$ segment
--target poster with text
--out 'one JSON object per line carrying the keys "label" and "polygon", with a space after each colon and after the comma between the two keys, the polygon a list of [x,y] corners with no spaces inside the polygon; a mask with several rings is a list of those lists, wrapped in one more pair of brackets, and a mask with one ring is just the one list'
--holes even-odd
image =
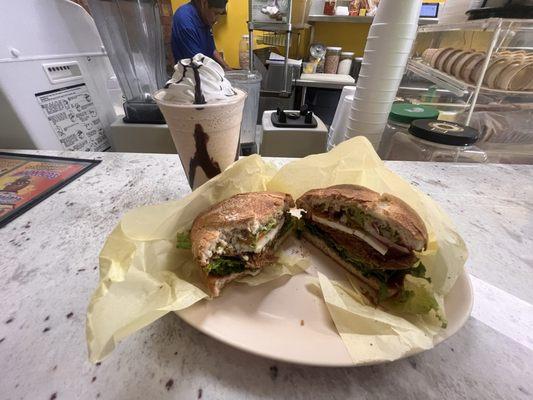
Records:
{"label": "poster with text", "polygon": [[81,175],[100,161],[97,160],[85,160],[5,153],[0,152],[0,227],[16,217]]}
{"label": "poster with text", "polygon": [[110,148],[110,144],[104,132],[103,126],[91,96],[85,83],[75,85],[34,94],[46,117],[49,121],[54,132],[65,150],[78,151],[104,151]]}

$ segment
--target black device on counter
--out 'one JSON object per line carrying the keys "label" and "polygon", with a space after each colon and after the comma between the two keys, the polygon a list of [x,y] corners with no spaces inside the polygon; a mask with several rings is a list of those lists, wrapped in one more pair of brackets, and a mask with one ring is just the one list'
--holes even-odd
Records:
{"label": "black device on counter", "polygon": [[485,0],[480,8],[469,10],[466,12],[469,20],[492,18],[505,18],[528,19],[533,18],[533,0]]}
{"label": "black device on counter", "polygon": [[284,128],[316,128],[318,124],[316,119],[313,115],[312,111],[309,110],[307,106],[303,106],[300,111],[286,111],[282,110],[278,107],[275,113],[271,113],[271,119],[272,123],[275,127]]}

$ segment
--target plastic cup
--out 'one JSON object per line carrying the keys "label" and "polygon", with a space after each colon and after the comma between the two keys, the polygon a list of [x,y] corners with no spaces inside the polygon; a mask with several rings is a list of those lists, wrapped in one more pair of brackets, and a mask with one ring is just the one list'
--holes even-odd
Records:
{"label": "plastic cup", "polygon": [[362,118],[353,118],[350,116],[348,116],[346,126],[348,130],[356,130],[358,129],[365,133],[373,133],[380,132],[381,126],[385,126],[386,122],[376,122],[366,121]]}
{"label": "plastic cup", "polygon": [[355,112],[367,113],[384,112],[389,112],[390,107],[391,107],[389,99],[382,101],[362,101],[357,99],[352,103],[351,108]]}
{"label": "plastic cup", "polygon": [[375,79],[376,81],[382,79],[398,79],[404,76],[405,67],[389,67],[382,65],[377,64],[376,66],[371,65],[367,65],[362,69],[363,75],[367,79]]}
{"label": "plastic cup", "polygon": [[333,127],[330,127],[328,134],[328,139],[326,148],[328,152],[338,144],[344,140],[344,134],[340,135],[340,131],[335,130]]}
{"label": "plastic cup", "polygon": [[353,113],[351,117],[352,120],[358,120],[370,123],[383,123],[383,121],[387,122],[389,114],[389,111],[385,111],[381,110],[382,111],[370,112],[364,112],[358,111],[357,114]]}
{"label": "plastic cup", "polygon": [[372,24],[369,30],[369,36],[377,36],[382,35],[397,34],[398,37],[403,36],[408,37],[412,39],[416,34],[418,27],[418,23],[392,23],[388,24]]}
{"label": "plastic cup", "polygon": [[343,106],[345,97],[347,96],[351,96],[351,98],[350,105],[353,100],[353,96],[355,92],[356,88],[355,86],[345,86],[342,90],[341,95],[339,99],[333,120],[331,124],[330,129],[335,129],[338,120],[341,114],[341,109]]}
{"label": "plastic cup", "polygon": [[362,120],[355,120],[349,117],[348,116],[347,127],[347,131],[352,132],[357,132],[360,134],[369,134],[373,135],[382,134],[383,131],[386,125],[386,121],[380,122],[369,122]]}
{"label": "plastic cup", "polygon": [[380,91],[372,89],[360,88],[357,94],[354,98],[355,102],[363,101],[364,102],[379,102],[390,101],[394,100],[395,96],[396,96],[397,90]]}
{"label": "plastic cup", "polygon": [[383,100],[387,99],[390,95],[395,95],[397,91],[397,87],[387,87],[386,82],[378,87],[378,83],[377,79],[373,87],[369,87],[361,86],[358,88],[359,92],[356,96],[358,99],[363,98],[368,94],[367,100],[370,101],[375,100],[373,101]]}
{"label": "plastic cup", "polygon": [[345,140],[347,129],[347,115],[345,115],[339,123],[335,129],[330,129],[328,136],[327,150],[330,150],[337,145],[341,143]]}
{"label": "plastic cup", "polygon": [[[411,29],[407,30],[390,28],[391,29],[373,29],[371,27],[366,40],[370,40],[370,43],[375,40],[384,37],[398,44],[401,40],[414,40],[416,37],[416,29]],[[368,41],[366,43],[368,46]]]}
{"label": "plastic cup", "polygon": [[375,80],[375,76],[367,69],[367,70],[362,72],[364,73],[359,75],[357,83],[360,84],[364,84],[364,86],[372,86],[376,81],[381,82],[381,81],[388,82],[392,82],[401,81],[402,77],[390,76],[385,76]]}
{"label": "plastic cup", "polygon": [[[384,79],[389,80],[400,79],[404,74],[405,69],[405,65],[398,67],[394,67],[381,64],[377,63],[363,64],[360,72],[360,76],[369,81],[365,81],[365,85],[366,84],[370,83]],[[359,81],[358,84],[359,87]]]}
{"label": "plastic cup", "polygon": [[369,56],[373,55],[376,57],[382,57],[383,59],[379,61],[387,61],[389,64],[394,65],[394,59],[400,59],[406,55],[409,56],[410,52],[410,48],[405,49],[401,50],[397,48],[383,50],[383,47],[374,46],[365,48],[363,55],[367,55]]}
{"label": "plastic cup", "polygon": [[372,104],[373,103],[383,103],[388,101],[392,101],[396,98],[397,89],[395,89],[384,91],[380,91],[372,89],[361,88],[361,92],[358,96],[354,98],[355,103],[363,102]]}
{"label": "plastic cup", "polygon": [[392,32],[403,33],[407,34],[408,33],[412,35],[417,31],[418,27],[418,23],[416,22],[414,23],[382,23],[372,24],[369,30],[369,34],[378,33],[383,33],[383,32],[387,33]]}
{"label": "plastic cup", "polygon": [[362,77],[364,78],[359,78],[357,84],[359,89],[363,90],[364,89],[374,90],[387,92],[390,91],[397,91],[401,81],[403,77],[395,78],[390,78],[372,79],[368,77]]}
{"label": "plastic cup", "polygon": [[390,71],[393,73],[399,73],[403,75],[406,66],[406,62],[408,58],[408,55],[405,55],[404,60],[399,59],[398,55],[393,55],[398,58],[392,62],[383,61],[381,56],[378,56],[374,54],[370,54],[365,58],[367,59],[363,58],[360,71],[366,76],[370,75],[373,71]]}
{"label": "plastic cup", "polygon": [[369,66],[373,69],[375,68],[379,68],[382,70],[386,68],[389,69],[395,69],[401,71],[402,74],[405,67],[409,56],[409,52],[401,53],[392,52],[386,53],[380,53],[373,51],[369,51],[364,53],[361,69],[364,69],[365,66]]}
{"label": "plastic cup", "polygon": [[357,97],[351,104],[351,108],[355,111],[375,113],[376,112],[383,112],[388,111],[389,103],[390,99],[381,100],[375,101],[377,100],[369,100],[363,101]]}
{"label": "plastic cup", "polygon": [[411,46],[414,41],[410,40],[407,45],[402,48],[391,43],[387,43],[380,45],[376,44],[369,47],[365,47],[365,50],[363,54],[363,58],[372,56],[376,57],[380,57],[378,61],[393,65],[399,62],[404,62],[405,57],[408,57],[411,52]]}
{"label": "plastic cup", "polygon": [[376,48],[375,42],[382,39],[384,36],[387,40],[387,45],[389,45],[391,49],[395,49],[403,51],[410,49],[405,47],[405,42],[412,43],[416,38],[416,34],[414,35],[399,33],[391,32],[393,33],[384,33],[377,35],[368,36],[365,48],[374,49]]}
{"label": "plastic cup", "polygon": [[403,60],[404,57],[408,57],[410,53],[410,49],[405,50],[401,51],[397,49],[383,51],[382,49],[372,48],[366,48],[363,55],[363,58],[367,57],[374,57],[378,61],[387,63],[389,65],[398,65],[398,62]]}
{"label": "plastic cup", "polygon": [[165,118],[184,170],[188,178],[189,184],[193,190],[220,173],[233,163],[237,159],[239,152],[239,138],[244,105],[247,93],[235,88],[236,95],[227,101],[205,104],[182,104],[163,100],[164,90],[156,91],[153,96]]}
{"label": "plastic cup", "polygon": [[348,95],[343,98],[339,101],[339,105],[333,121],[331,127],[335,129],[339,126],[344,123],[342,119],[346,119],[350,111],[351,106],[353,102],[353,95]]}
{"label": "plastic cup", "polygon": [[375,51],[383,53],[409,53],[412,47],[414,39],[402,39],[394,40],[388,38],[388,35],[384,35],[383,37],[368,39],[367,44],[365,47],[365,51]]}
{"label": "plastic cup", "polygon": [[395,98],[390,98],[380,102],[371,102],[367,100],[366,101],[359,99],[354,99],[349,115],[354,117],[356,113],[368,113],[389,112],[391,108]]}
{"label": "plastic cup", "polygon": [[396,94],[396,92],[392,92],[388,93],[383,93],[378,96],[374,97],[371,96],[371,95],[354,98],[354,104],[364,103],[375,104],[373,105],[382,104],[384,108],[385,107],[387,102],[393,102],[395,98]]}
{"label": "plastic cup", "polygon": [[[389,112],[395,97],[409,57],[416,34],[418,18],[422,0],[387,0],[381,2],[378,8],[369,32],[360,73],[361,79],[357,84],[357,90],[347,123],[347,137],[352,137],[361,134],[371,137],[376,149],[386,124]],[[372,107],[371,111],[363,112],[364,107]],[[395,21],[403,21],[399,23]]]}
{"label": "plastic cup", "polygon": [[406,23],[419,21],[418,19],[422,2],[419,0],[390,0],[388,1],[381,1],[374,17],[374,23],[388,23],[392,21],[406,21]]}

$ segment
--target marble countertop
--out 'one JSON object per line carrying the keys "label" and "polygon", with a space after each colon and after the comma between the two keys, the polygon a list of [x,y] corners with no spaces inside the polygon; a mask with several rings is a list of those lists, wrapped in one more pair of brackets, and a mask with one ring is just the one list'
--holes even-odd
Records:
{"label": "marble countertop", "polygon": [[88,361],[85,338],[85,316],[87,304],[98,279],[98,254],[106,238],[126,210],[184,196],[189,189],[177,155],[101,153],[40,152],[61,156],[102,159],[102,163],[4,227],[0,229],[0,369],[0,399],[293,399],[532,399],[533,392],[533,166],[413,163],[409,162],[387,162],[389,167],[438,201],[454,220],[470,251],[467,268],[471,275],[475,293],[475,303],[472,315],[464,327],[454,336],[431,350],[407,359],[377,366],[353,368],[320,368],[291,365],[251,355],[223,344],[196,331],[173,314],[169,314],[121,343],[108,359],[95,366]]}

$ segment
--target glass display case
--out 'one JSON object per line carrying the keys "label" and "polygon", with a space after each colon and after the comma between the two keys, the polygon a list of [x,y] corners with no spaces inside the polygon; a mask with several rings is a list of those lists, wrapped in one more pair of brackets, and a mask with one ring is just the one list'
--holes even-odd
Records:
{"label": "glass display case", "polygon": [[416,104],[432,105],[438,108],[440,112],[439,119],[459,122],[477,129],[481,132],[480,142],[505,143],[533,143],[533,20],[526,20],[493,18],[454,24],[427,25],[419,27],[417,36],[398,95],[402,100]]}

